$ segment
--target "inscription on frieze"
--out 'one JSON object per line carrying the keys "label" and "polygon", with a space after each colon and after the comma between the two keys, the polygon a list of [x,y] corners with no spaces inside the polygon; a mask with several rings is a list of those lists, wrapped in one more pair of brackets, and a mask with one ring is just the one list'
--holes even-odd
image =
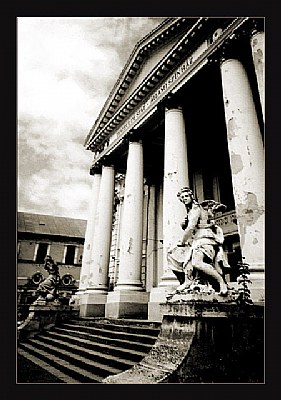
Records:
{"label": "inscription on frieze", "polygon": [[191,66],[194,60],[194,56],[191,56],[168,78],[148,99],[124,124],[116,133],[116,137],[119,137],[122,133],[133,125],[138,119],[141,116],[151,107],[156,103],[159,98],[164,93],[170,88],[172,84],[179,80],[181,76],[182,76],[189,66]]}
{"label": "inscription on frieze", "polygon": [[[188,74],[191,67],[194,63],[205,51],[208,47],[206,40],[195,50],[193,54],[184,61],[161,85],[135,112],[110,138],[110,145],[116,140],[117,140],[126,132],[133,126],[140,121],[142,117],[149,113],[158,102],[166,95],[169,90],[171,90]],[[204,66],[202,64],[200,67]]]}

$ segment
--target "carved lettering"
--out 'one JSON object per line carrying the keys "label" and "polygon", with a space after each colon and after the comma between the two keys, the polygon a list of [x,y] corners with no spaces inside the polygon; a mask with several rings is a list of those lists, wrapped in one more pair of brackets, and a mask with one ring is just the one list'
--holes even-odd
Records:
{"label": "carved lettering", "polygon": [[185,73],[187,69],[193,62],[193,58],[191,56],[156,90],[156,92],[152,94],[149,98],[130,118],[117,132],[117,138],[134,123],[138,117],[145,113],[146,110],[155,103],[158,98],[169,89],[170,86],[175,82]]}

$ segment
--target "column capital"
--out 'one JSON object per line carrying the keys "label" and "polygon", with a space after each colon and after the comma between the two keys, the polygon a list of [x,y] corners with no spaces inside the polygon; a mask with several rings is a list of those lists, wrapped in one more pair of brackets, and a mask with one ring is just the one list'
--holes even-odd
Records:
{"label": "column capital", "polygon": [[99,162],[95,163],[95,164],[91,166],[90,171],[90,175],[101,174],[102,167],[100,162]]}
{"label": "column capital", "polygon": [[242,47],[248,44],[249,29],[240,29],[234,32],[228,38],[224,40],[223,44],[219,47],[218,47],[216,51],[208,57],[208,65],[216,64],[220,64],[228,59],[241,59],[241,48]]}
{"label": "column capital", "polygon": [[165,99],[164,104],[163,102],[164,110],[167,111],[173,109],[183,110],[182,109],[182,108],[180,104],[179,105],[179,100],[175,97],[177,96],[168,95]]}
{"label": "column capital", "polygon": [[102,169],[109,168],[114,169],[114,164],[110,163],[105,163],[102,165]]}
{"label": "column capital", "polygon": [[104,156],[101,161],[101,169],[103,169],[103,167],[113,167],[114,169],[114,164],[112,160],[109,156]]}
{"label": "column capital", "polygon": [[129,145],[129,143],[134,142],[140,142],[140,140],[139,133],[137,131],[131,130],[126,135],[122,140],[122,143],[125,145]]}
{"label": "column capital", "polygon": [[103,158],[93,164],[90,169],[90,175],[95,175],[96,173],[101,174],[102,172],[103,167],[113,167],[114,169],[114,164],[112,158],[109,156],[104,156]]}
{"label": "column capital", "polygon": [[217,51],[216,57],[220,65],[229,59],[240,59],[241,57],[241,52],[239,48],[238,37],[239,36],[235,36],[235,39],[233,36],[232,40],[230,39],[225,41],[225,42],[218,52]]}
{"label": "column capital", "polygon": [[181,106],[171,106],[169,107],[165,107],[165,112],[173,111],[177,111],[182,112],[182,110],[183,110]]}
{"label": "column capital", "polygon": [[142,140],[140,138],[139,132],[138,132],[135,130],[131,130],[128,135],[127,137],[128,143],[129,144],[134,142],[138,143],[142,143]]}
{"label": "column capital", "polygon": [[250,34],[252,38],[256,33],[263,32],[264,32],[265,29],[264,24],[264,19],[262,18],[256,18],[251,21],[251,25]]}

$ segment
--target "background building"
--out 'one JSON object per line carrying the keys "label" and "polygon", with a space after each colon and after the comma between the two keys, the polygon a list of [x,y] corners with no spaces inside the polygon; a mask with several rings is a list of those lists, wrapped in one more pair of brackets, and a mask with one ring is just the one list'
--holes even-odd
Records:
{"label": "background building", "polygon": [[75,293],[78,289],[86,225],[86,221],[78,219],[73,219],[69,218],[18,212],[17,255],[17,283],[18,303],[20,312],[26,314],[28,306],[34,299],[34,293],[40,281],[47,277],[48,273],[44,268],[44,260],[46,255],[50,255],[59,266],[59,270],[61,281],[59,288],[60,297],[63,297],[67,303],[71,295]]}

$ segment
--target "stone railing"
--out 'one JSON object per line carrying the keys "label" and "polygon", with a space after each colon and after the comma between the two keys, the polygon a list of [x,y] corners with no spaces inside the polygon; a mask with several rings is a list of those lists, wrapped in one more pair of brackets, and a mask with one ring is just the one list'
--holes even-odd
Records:
{"label": "stone railing", "polygon": [[223,232],[225,236],[231,234],[238,233],[237,220],[236,214],[235,211],[230,211],[220,215],[215,218],[215,223],[222,228]]}
{"label": "stone railing", "polygon": [[48,330],[57,325],[74,317],[77,317],[79,312],[71,306],[66,305],[62,305],[58,303],[53,302],[48,304],[32,304],[29,308],[29,313],[27,318],[22,322],[21,322],[17,328],[18,339],[19,341],[30,338],[44,331]]}

